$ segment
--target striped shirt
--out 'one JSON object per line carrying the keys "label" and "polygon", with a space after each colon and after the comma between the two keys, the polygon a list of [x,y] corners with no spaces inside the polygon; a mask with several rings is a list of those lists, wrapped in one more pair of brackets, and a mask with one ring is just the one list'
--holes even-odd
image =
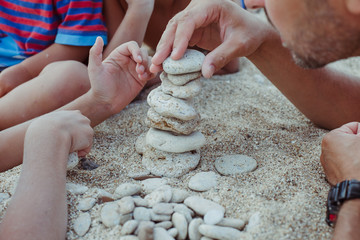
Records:
{"label": "striped shirt", "polygon": [[101,36],[106,43],[107,34],[102,15],[102,0],[0,0],[0,67],[5,67],[14,65],[20,62],[24,59],[40,52],[54,43],[75,46],[89,46],[93,45],[97,36]]}

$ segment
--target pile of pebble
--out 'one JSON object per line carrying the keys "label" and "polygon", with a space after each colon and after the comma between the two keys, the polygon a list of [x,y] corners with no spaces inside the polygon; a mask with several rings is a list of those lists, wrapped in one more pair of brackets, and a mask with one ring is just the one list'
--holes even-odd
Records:
{"label": "pile of pebble", "polygon": [[[170,240],[174,239],[183,240],[187,239],[194,240],[201,240],[218,239],[227,240],[240,239],[243,234],[242,230],[247,222],[240,219],[228,218],[224,218],[225,208],[217,203],[195,195],[191,196],[187,191],[180,189],[172,188],[168,185],[157,185],[157,188],[143,186],[133,183],[124,183],[117,187],[113,194],[107,196],[107,201],[101,205],[100,216],[102,224],[108,228],[112,228],[116,226],[121,226],[119,240]],[[80,199],[77,209],[81,211],[78,217],[74,222],[74,231],[80,236],[84,236],[88,231],[92,222],[91,217],[88,211],[99,201],[92,197]],[[80,187],[75,185],[68,186],[68,190],[74,192],[80,192],[87,189],[72,190]],[[147,192],[146,196],[140,197],[143,192]],[[160,181],[163,179],[155,179]]]}
{"label": "pile of pebble", "polygon": [[150,92],[147,99],[150,108],[147,114],[146,123],[150,128],[145,136],[140,136],[138,140],[144,147],[137,147],[137,151],[141,154],[143,154],[142,163],[151,173],[158,176],[177,177],[182,175],[193,169],[198,165],[200,158],[200,154],[199,150],[206,142],[205,138],[201,132],[195,130],[200,121],[200,115],[194,108],[191,103],[191,99],[200,93],[201,89],[201,69],[205,56],[204,54],[196,50],[188,49],[180,60],[173,60],[169,57],[163,63],[163,71],[160,76],[162,82],[159,87]]}

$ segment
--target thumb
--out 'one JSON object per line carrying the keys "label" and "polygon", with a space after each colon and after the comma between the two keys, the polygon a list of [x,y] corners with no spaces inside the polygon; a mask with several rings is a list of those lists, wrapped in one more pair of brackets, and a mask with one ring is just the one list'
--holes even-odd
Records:
{"label": "thumb", "polygon": [[203,63],[202,70],[202,74],[205,78],[209,78],[213,76],[214,73],[223,67],[233,59],[237,57],[237,53],[230,41],[224,41],[224,42],[212,51],[207,54]]}
{"label": "thumb", "polygon": [[104,44],[103,40],[101,37],[97,37],[97,38],[93,46],[91,47],[89,55],[89,60],[88,67],[90,71],[96,71],[97,68],[101,65],[102,61],[102,52]]}

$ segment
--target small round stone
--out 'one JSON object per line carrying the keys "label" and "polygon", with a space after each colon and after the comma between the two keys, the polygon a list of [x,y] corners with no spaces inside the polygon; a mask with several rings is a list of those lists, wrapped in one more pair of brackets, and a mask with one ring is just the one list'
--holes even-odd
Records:
{"label": "small round stone", "polygon": [[125,223],[122,228],[121,231],[121,235],[129,235],[133,233],[136,229],[138,226],[139,222],[135,220],[130,220],[126,222]]}
{"label": "small round stone", "polygon": [[75,220],[74,225],[74,230],[79,236],[83,236],[86,234],[90,227],[91,223],[91,217],[89,213],[81,213],[77,219]]}
{"label": "small round stone", "polygon": [[159,203],[169,203],[172,197],[172,190],[170,186],[165,185],[158,188],[149,194],[145,196],[144,200],[145,199],[149,202],[149,206],[152,207]]}
{"label": "small round stone", "polygon": [[204,220],[205,224],[214,225],[218,224],[224,217],[224,212],[220,211],[220,210],[215,209],[207,212],[204,216]]}
{"label": "small round stone", "polygon": [[163,228],[155,227],[154,230],[154,238],[152,239],[157,240],[176,240]]}
{"label": "small round stone", "polygon": [[184,204],[193,210],[199,215],[204,216],[208,211],[212,210],[217,209],[223,212],[225,212],[225,208],[220,205],[219,204],[209,200],[202,198],[198,196],[191,196],[187,198],[186,198],[184,202]]}
{"label": "small round stone", "polygon": [[112,227],[119,224],[120,222],[120,215],[118,211],[119,209],[118,204],[114,202],[110,202],[103,205],[105,206],[102,207],[100,216],[103,223],[106,227]]}
{"label": "small round stone", "polygon": [[70,153],[68,158],[67,169],[71,169],[75,167],[79,163],[79,159],[78,154],[77,152],[72,152],[74,153]]}
{"label": "small round stone", "polygon": [[188,231],[189,237],[192,240],[200,240],[201,236],[202,236],[198,230],[199,226],[203,224],[203,220],[200,218],[195,218],[190,222]]}
{"label": "small round stone", "polygon": [[156,189],[162,186],[167,185],[167,181],[165,179],[161,178],[151,178],[141,181],[142,188],[145,193],[148,194],[152,192]]}
{"label": "small round stone", "polygon": [[125,214],[123,215],[133,212],[134,208],[135,208],[135,204],[133,198],[131,196],[127,196],[122,198],[118,201],[117,202],[119,206],[119,210],[120,214]]}
{"label": "small round stone", "polygon": [[222,226],[235,228],[239,230],[242,230],[244,227],[246,223],[246,222],[240,219],[230,218],[224,218],[216,225]]}
{"label": "small round stone", "polygon": [[136,207],[134,210],[133,215],[135,220],[140,221],[150,221],[151,219],[151,214],[150,216],[151,212],[150,209],[149,209],[142,207]]}
{"label": "small round stone", "polygon": [[118,199],[122,198],[126,196],[131,196],[137,194],[141,191],[141,186],[137,184],[129,183],[124,183],[120,185],[116,188],[116,189],[113,195],[116,199]]}
{"label": "small round stone", "polygon": [[159,150],[172,153],[182,153],[190,151],[199,149],[206,144],[206,140],[204,136],[201,132],[194,132],[188,135],[179,135],[177,136],[170,132],[164,131],[159,130],[154,128],[150,128],[146,136],[146,143]]}
{"label": "small round stone", "polygon": [[146,143],[145,141],[146,133],[142,133],[137,139],[135,143],[135,149],[137,153],[141,154],[145,151],[145,147]]}
{"label": "small round stone", "polygon": [[193,168],[194,170],[199,163],[200,159],[200,151],[194,151],[182,153],[170,153],[158,150],[150,146],[147,146],[147,150],[143,153],[142,163],[151,173],[157,176],[174,177],[178,177],[190,172]]}
{"label": "small round stone", "polygon": [[227,240],[242,239],[243,234],[238,230],[233,228],[217,226],[213,225],[208,225],[204,224],[199,226],[199,232],[204,235],[210,238],[216,239]]}
{"label": "small round stone", "polygon": [[171,201],[173,203],[181,203],[191,194],[187,191],[182,189],[174,188],[173,189],[173,193]]}
{"label": "small round stone", "polygon": [[237,155],[228,155],[220,157],[215,160],[215,167],[219,173],[223,174],[224,175],[229,175],[240,174],[250,172],[256,169],[257,165],[257,161],[252,158],[248,156],[239,154],[235,154]]}
{"label": "small round stone", "polygon": [[184,85],[190,81],[194,80],[195,79],[199,79],[201,76],[201,72],[197,72],[182,74],[172,75],[174,74],[168,74],[164,72],[163,71],[161,75],[160,73],[160,78],[164,77],[166,75],[167,78],[175,85],[181,86]]}
{"label": "small round stone", "polygon": [[182,58],[178,60],[174,60],[170,57],[167,58],[163,63],[163,68],[166,73],[175,74],[181,74],[195,72],[200,71],[202,67],[203,62],[205,58],[205,55],[199,51],[192,49],[187,49],[184,54]]}
{"label": "small round stone", "polygon": [[158,203],[153,206],[153,212],[157,214],[161,214],[170,215],[174,212],[174,209],[173,204],[167,203]]}
{"label": "small round stone", "polygon": [[187,121],[188,120],[195,119],[198,115],[197,111],[194,108],[189,101],[181,99],[176,98],[161,91],[161,86],[150,92],[147,98],[148,104],[157,112],[161,115],[167,117],[172,117],[177,118],[181,120]]}
{"label": "small round stone", "polygon": [[66,183],[66,187],[67,191],[71,192],[72,193],[77,195],[78,194],[84,194],[89,188],[86,186],[80,184],[70,183]]}
{"label": "small round stone", "polygon": [[178,235],[177,239],[181,240],[185,240],[187,236],[187,231],[188,227],[187,225],[187,221],[184,215],[180,213],[176,212],[172,215],[172,221],[174,225],[174,226],[178,231]]}
{"label": "small round stone", "polygon": [[198,173],[192,177],[190,179],[188,186],[191,189],[195,191],[200,191],[200,192],[209,190],[217,185],[217,176],[215,172],[210,172],[212,171],[208,172],[202,172]]}
{"label": "small round stone", "polygon": [[87,198],[81,199],[78,204],[77,209],[83,211],[87,211],[91,209],[95,204],[96,203],[96,199],[94,198],[89,197]]}

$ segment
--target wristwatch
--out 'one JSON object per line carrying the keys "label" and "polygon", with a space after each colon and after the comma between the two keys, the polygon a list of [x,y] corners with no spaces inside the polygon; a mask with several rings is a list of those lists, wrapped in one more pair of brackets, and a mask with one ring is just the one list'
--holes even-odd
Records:
{"label": "wristwatch", "polygon": [[346,180],[337,184],[333,187],[330,190],[328,194],[327,204],[327,208],[326,221],[328,225],[332,227],[335,225],[337,218],[338,213],[340,210],[340,208],[344,201],[352,199],[360,198],[360,181],[354,180]]}

